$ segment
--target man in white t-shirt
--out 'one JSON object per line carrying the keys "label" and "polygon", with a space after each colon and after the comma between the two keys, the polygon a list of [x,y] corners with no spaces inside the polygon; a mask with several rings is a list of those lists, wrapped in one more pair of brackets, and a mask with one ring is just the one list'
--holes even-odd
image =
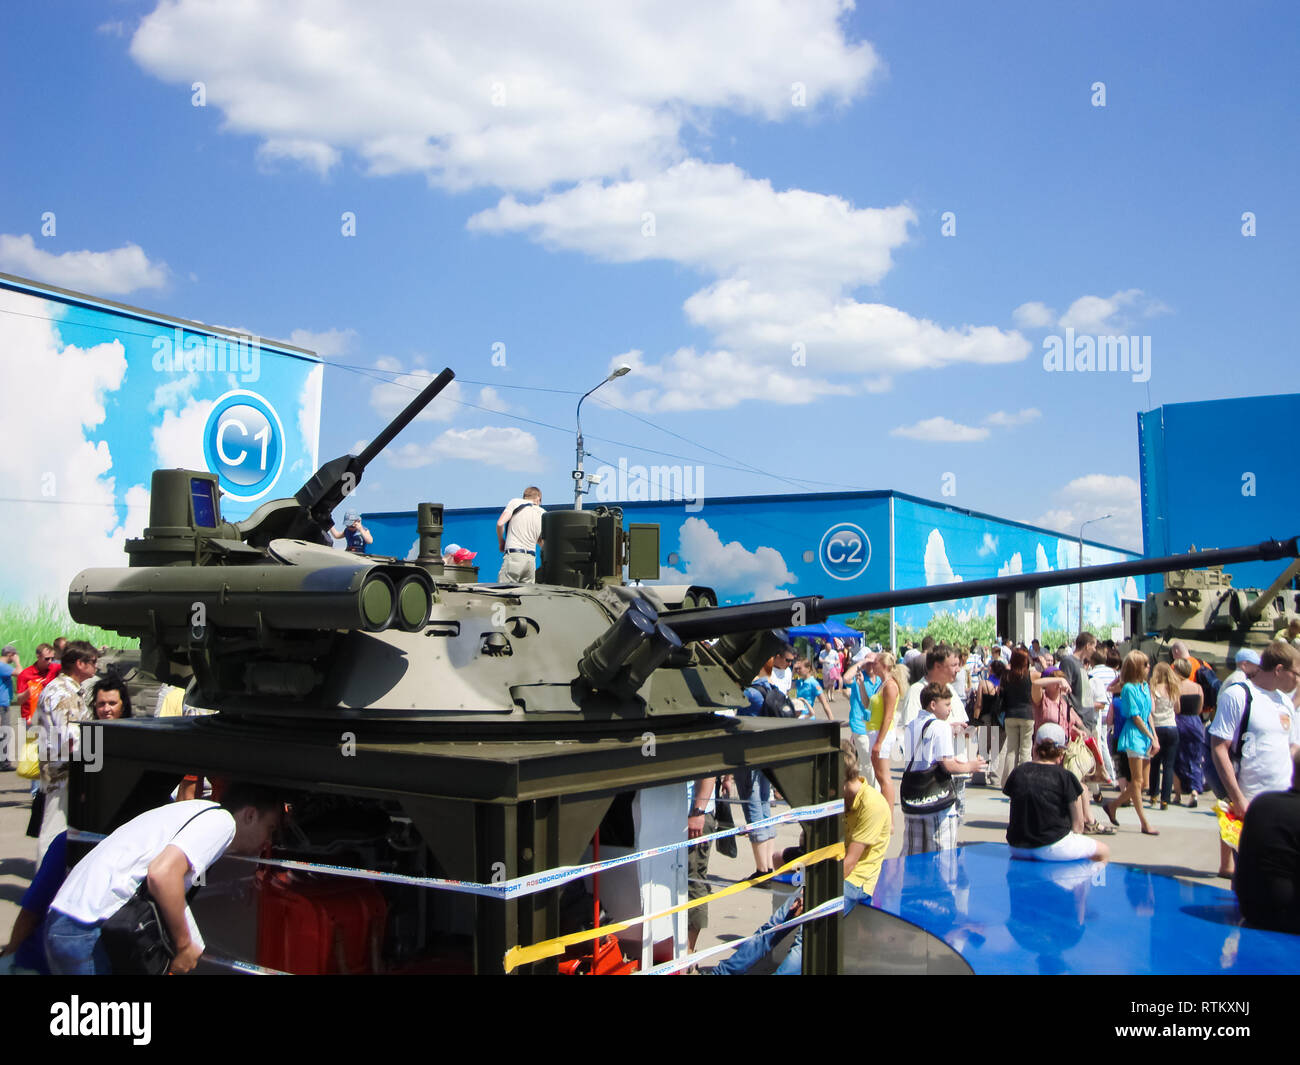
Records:
{"label": "man in white t-shirt", "polygon": [[[969,761],[959,760],[954,756],[953,735],[947,724],[952,708],[951,691],[945,686],[935,682],[924,686],[919,696],[920,712],[904,731],[904,753],[906,769],[920,773],[940,763],[951,776],[967,775],[985,768],[986,763],[979,757]],[[911,814],[904,806],[905,830],[902,856],[955,849],[960,822],[957,801],[945,809],[931,814]]]}
{"label": "man in white t-shirt", "polygon": [[498,540],[503,559],[498,578],[499,583],[533,583],[535,574],[535,551],[541,540],[542,519],[541,494],[539,487],[531,486],[525,489],[522,498],[511,499],[499,516],[497,524]]}
{"label": "man in white t-shirt", "polygon": [[278,826],[284,809],[282,800],[255,785],[232,784],[220,804],[206,800],[179,801],[141,814],[107,836],[72,869],[53,901],[45,928],[46,951],[52,975],[105,975],[113,971],[101,935],[101,925],[131,899],[145,883],[177,951],[172,964],[172,973],[184,973],[193,969],[205,947],[185,900],[188,890],[225,853],[259,854]]}
{"label": "man in white t-shirt", "polygon": [[[1293,705],[1281,692],[1294,688],[1300,675],[1300,650],[1279,639],[1270,644],[1260,655],[1260,665],[1251,681],[1220,688],[1215,717],[1209,728],[1211,756],[1236,816],[1244,816],[1250,801],[1263,792],[1288,790],[1292,778],[1291,746],[1300,743],[1300,723]],[[1250,718],[1242,738],[1240,771],[1233,771],[1230,754],[1244,715],[1248,693],[1250,698]],[[1230,850],[1221,853],[1220,875],[1231,875],[1233,861]]]}
{"label": "man in white t-shirt", "polygon": [[1260,664],[1260,653],[1252,649],[1241,649],[1236,654],[1234,660],[1236,668],[1222,683],[1221,687],[1249,680],[1255,676]]}
{"label": "man in white t-shirt", "polygon": [[796,653],[793,647],[786,644],[770,661],[771,670],[767,679],[781,692],[788,695],[794,682],[793,671],[793,664],[796,658]]}
{"label": "man in white t-shirt", "polygon": [[921,693],[928,684],[937,683],[947,687],[952,696],[952,712],[948,719],[956,748],[965,751],[968,716],[964,707],[964,702],[953,682],[959,667],[959,659],[955,650],[946,644],[941,644],[932,648],[926,655],[926,671],[923,679],[909,686],[899,716],[899,728],[905,728],[919,715],[921,708]]}

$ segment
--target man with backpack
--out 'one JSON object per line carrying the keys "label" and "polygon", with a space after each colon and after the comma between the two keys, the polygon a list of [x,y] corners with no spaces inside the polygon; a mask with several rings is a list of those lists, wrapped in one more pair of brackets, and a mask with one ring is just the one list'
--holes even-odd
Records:
{"label": "man with backpack", "polygon": [[[1225,797],[1237,817],[1243,817],[1252,799],[1261,793],[1288,790],[1292,777],[1291,748],[1300,745],[1300,716],[1283,692],[1295,687],[1300,676],[1300,650],[1282,640],[1273,641],[1260,655],[1260,666],[1253,678],[1220,689],[1216,714],[1209,728],[1211,761]],[[1231,849],[1221,843],[1220,877],[1231,878],[1234,864]]]}
{"label": "man with backpack", "polygon": [[1192,678],[1202,688],[1203,698],[1203,709],[1213,711],[1216,707],[1220,683],[1216,673],[1211,665],[1191,655],[1183,641],[1175,640],[1170,646],[1171,660],[1176,663],[1180,660],[1186,660],[1192,665]]}

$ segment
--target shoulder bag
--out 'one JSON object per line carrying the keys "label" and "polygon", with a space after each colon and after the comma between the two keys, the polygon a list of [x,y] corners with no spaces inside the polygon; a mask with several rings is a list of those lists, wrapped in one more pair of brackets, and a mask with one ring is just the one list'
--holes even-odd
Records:
{"label": "shoulder bag", "polygon": [[[166,975],[177,952],[165,922],[149,890],[147,877],[140,884],[135,894],[115,912],[100,924],[100,938],[108,953],[113,975]],[[188,819],[174,835],[173,839],[198,817],[221,807],[211,806]],[[199,888],[195,885],[186,895],[186,904],[193,900]]]}
{"label": "shoulder bag", "polygon": [[[1241,721],[1229,747],[1229,759],[1235,776],[1239,778],[1245,735],[1249,726],[1252,698],[1251,689],[1245,684],[1233,684],[1221,689],[1225,691],[1231,687],[1242,686],[1245,692],[1245,702]],[[1207,733],[1206,740],[1208,748],[1204,760],[1204,781],[1217,798],[1225,802],[1232,802],[1228,792],[1219,775],[1213,755],[1212,739]]]}
{"label": "shoulder bag", "polygon": [[[900,803],[905,814],[918,815],[927,815],[944,811],[956,803],[957,795],[951,776],[940,762],[924,770],[914,770],[915,750],[902,776],[900,792]],[[922,729],[916,745],[918,750],[922,747],[927,732],[937,719],[926,722]]]}

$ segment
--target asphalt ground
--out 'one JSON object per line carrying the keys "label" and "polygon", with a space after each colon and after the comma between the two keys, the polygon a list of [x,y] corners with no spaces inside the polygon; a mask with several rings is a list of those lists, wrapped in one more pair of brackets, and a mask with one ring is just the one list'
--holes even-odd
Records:
{"label": "asphalt ground", "polygon": [[[1197,811],[1171,806],[1167,811],[1150,810],[1148,817],[1160,836],[1142,836],[1131,808],[1119,811],[1121,826],[1113,836],[1103,837],[1110,845],[1113,861],[1137,865],[1155,873],[1226,886],[1226,881],[1217,879],[1218,859],[1217,826],[1210,802],[1203,798]],[[30,807],[30,782],[8,771],[0,774],[0,933],[7,939],[23,892],[33,876],[36,841],[25,835]],[[791,888],[780,885],[752,887],[709,906],[709,925],[700,935],[697,950],[745,936],[764,923]],[[1004,843],[1008,804],[998,789],[972,785],[967,788],[967,816],[959,837],[959,843],[990,841]],[[731,860],[714,851],[708,870],[715,890],[747,878],[755,869],[750,845],[744,837],[737,837],[738,856]],[[799,842],[798,825],[784,825],[777,828],[776,853]],[[894,830],[887,857],[897,856],[901,850],[902,813],[895,807]],[[843,734],[847,737],[848,700],[841,698],[831,702],[833,715],[843,723]],[[895,793],[903,768],[898,754],[894,763]],[[743,822],[742,808],[736,807],[737,825]],[[776,803],[773,813],[788,808]]]}

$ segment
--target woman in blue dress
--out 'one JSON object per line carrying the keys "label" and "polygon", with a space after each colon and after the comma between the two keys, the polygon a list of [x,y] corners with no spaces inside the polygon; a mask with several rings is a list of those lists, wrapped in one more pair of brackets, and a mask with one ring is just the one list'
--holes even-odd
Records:
{"label": "woman in blue dress", "polygon": [[1124,659],[1121,670],[1121,713],[1125,723],[1118,739],[1118,749],[1127,756],[1129,771],[1127,785],[1119,795],[1104,806],[1107,816],[1117,826],[1116,809],[1127,800],[1131,800],[1144,834],[1159,835],[1158,831],[1150,827],[1143,809],[1143,794],[1147,786],[1151,756],[1159,751],[1159,743],[1150,721],[1152,699],[1147,680],[1149,661],[1140,651],[1132,651]]}

